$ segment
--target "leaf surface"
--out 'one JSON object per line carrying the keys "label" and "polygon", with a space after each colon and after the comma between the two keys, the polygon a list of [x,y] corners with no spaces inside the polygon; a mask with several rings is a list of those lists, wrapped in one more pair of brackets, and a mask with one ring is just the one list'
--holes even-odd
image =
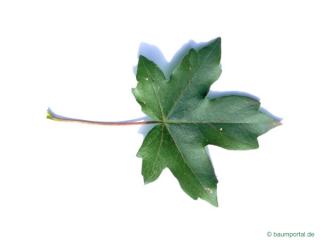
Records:
{"label": "leaf surface", "polygon": [[221,73],[220,61],[221,57],[221,39],[217,38],[198,50],[191,49],[171,73],[170,79],[166,79],[161,69],[153,62],[141,55],[139,59],[136,78],[138,82],[137,87],[133,90],[133,94],[145,113],[154,120],[160,121],[146,136],[141,147],[138,152],[137,156],[142,158],[142,174],[146,184],[157,179],[164,168],[169,168],[178,181],[183,190],[194,199],[201,198],[216,206],[218,205],[217,196],[217,179],[209,156],[205,148],[209,143],[228,149],[241,150],[258,148],[257,137],[279,124],[278,120],[260,110],[260,101],[250,97],[237,95],[231,95],[209,98],[207,95],[211,86],[219,77]]}

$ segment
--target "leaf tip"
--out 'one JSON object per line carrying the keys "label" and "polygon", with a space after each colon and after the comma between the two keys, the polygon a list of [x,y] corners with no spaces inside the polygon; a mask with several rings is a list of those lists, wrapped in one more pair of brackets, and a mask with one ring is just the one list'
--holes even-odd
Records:
{"label": "leaf tip", "polygon": [[138,58],[139,58],[139,62],[146,61],[150,61],[148,58],[143,55],[140,54]]}
{"label": "leaf tip", "polygon": [[209,42],[209,44],[215,45],[220,47],[221,45],[221,41],[222,41],[221,37],[218,37],[214,39]]}
{"label": "leaf tip", "polygon": [[283,125],[282,120],[283,119],[277,118],[274,117],[271,125],[271,128],[273,128]]}
{"label": "leaf tip", "polygon": [[218,207],[217,191],[216,187],[212,188],[211,187],[207,187],[206,189],[205,187],[205,194],[199,197],[206,201],[212,205],[216,207]]}
{"label": "leaf tip", "polygon": [[217,201],[217,196],[216,195],[214,196],[209,197],[211,198],[205,199],[208,203],[209,203],[215,207],[219,207],[218,200]]}
{"label": "leaf tip", "polygon": [[274,125],[274,127],[280,126],[284,124],[282,122],[280,119],[279,121],[275,121],[273,125]]}
{"label": "leaf tip", "polygon": [[144,185],[146,185],[155,181],[159,176],[160,175],[150,176],[149,176],[142,172],[143,180],[144,181]]}
{"label": "leaf tip", "polygon": [[217,200],[215,202],[211,202],[209,203],[215,207],[219,207],[218,201]]}
{"label": "leaf tip", "polygon": [[149,180],[145,178],[143,178],[144,184],[145,185],[146,185],[152,182],[152,181]]}

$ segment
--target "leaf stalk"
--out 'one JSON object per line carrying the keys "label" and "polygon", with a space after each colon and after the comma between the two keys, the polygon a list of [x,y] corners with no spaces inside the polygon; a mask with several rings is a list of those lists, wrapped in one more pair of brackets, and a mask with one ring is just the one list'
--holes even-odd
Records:
{"label": "leaf stalk", "polygon": [[62,116],[55,113],[50,109],[48,109],[47,112],[47,119],[54,120],[54,121],[73,122],[88,124],[96,125],[115,126],[121,126],[138,125],[142,125],[153,124],[162,123],[159,121],[152,120],[146,121],[137,121],[133,120],[123,121],[96,121],[80,119],[67,117]]}

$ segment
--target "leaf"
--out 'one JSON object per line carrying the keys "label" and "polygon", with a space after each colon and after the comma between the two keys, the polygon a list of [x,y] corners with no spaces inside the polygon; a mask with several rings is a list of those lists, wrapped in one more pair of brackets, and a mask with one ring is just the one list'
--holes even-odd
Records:
{"label": "leaf", "polygon": [[220,61],[221,55],[221,39],[217,38],[198,50],[191,49],[172,72],[169,81],[155,63],[140,55],[136,76],[138,83],[133,93],[143,112],[153,119],[159,122],[146,136],[141,147],[138,152],[137,156],[142,158],[142,174],[146,184],[156,180],[160,175],[163,169],[168,168],[177,179],[183,190],[194,199],[201,198],[218,207],[217,194],[217,185],[218,181],[205,146],[211,144],[228,149],[241,150],[259,148],[257,137],[279,124],[278,120],[260,110],[260,104],[258,100],[246,96],[232,95],[211,98],[207,96],[211,85],[219,78],[221,71]]}

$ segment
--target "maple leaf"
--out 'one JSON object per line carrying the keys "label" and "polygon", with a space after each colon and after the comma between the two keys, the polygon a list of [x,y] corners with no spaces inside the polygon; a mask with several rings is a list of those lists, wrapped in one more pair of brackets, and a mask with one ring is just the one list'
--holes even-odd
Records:
{"label": "maple leaf", "polygon": [[217,38],[198,50],[191,49],[171,73],[170,79],[166,79],[165,75],[157,65],[143,56],[140,56],[136,76],[138,83],[133,93],[143,112],[158,123],[149,131],[136,155],[142,158],[142,173],[145,183],[149,183],[157,179],[165,168],[169,168],[178,181],[183,190],[193,199],[201,198],[218,207],[217,194],[217,179],[209,156],[205,148],[209,143],[228,149],[254,149],[259,147],[257,137],[278,125],[279,121],[261,110],[259,101],[248,96],[230,95],[211,98],[207,95],[211,86],[219,77],[221,73],[220,59],[221,55],[221,39]]}

